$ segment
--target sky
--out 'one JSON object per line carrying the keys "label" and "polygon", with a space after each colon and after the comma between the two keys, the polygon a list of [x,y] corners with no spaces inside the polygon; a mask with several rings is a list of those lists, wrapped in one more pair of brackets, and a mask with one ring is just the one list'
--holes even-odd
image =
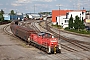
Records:
{"label": "sky", "polygon": [[60,9],[65,10],[67,9],[72,10],[83,9],[84,6],[84,9],[89,10],[90,10],[90,0],[0,0],[0,9],[4,10],[5,13],[8,13],[12,10],[16,11],[14,12],[25,13],[32,13],[36,12],[34,13],[43,12],[51,12],[53,10],[58,10],[59,8],[58,4],[59,5],[60,3],[60,6],[61,4]]}

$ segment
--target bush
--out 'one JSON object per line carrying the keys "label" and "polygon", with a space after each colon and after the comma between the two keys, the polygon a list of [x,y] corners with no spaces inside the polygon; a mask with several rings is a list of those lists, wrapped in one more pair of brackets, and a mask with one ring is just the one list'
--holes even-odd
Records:
{"label": "bush", "polygon": [[65,30],[69,30],[69,27],[66,27]]}
{"label": "bush", "polygon": [[78,31],[78,29],[69,29],[69,27],[67,27],[63,30],[66,30],[72,32],[83,34],[89,34],[90,36],[90,30],[86,31],[88,30],[82,30]]}

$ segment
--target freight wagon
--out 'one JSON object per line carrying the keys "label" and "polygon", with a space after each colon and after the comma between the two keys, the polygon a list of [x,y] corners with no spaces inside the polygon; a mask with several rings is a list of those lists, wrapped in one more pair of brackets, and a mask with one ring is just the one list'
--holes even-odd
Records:
{"label": "freight wagon", "polygon": [[17,21],[13,21],[15,22],[12,22],[10,26],[11,30],[13,33],[15,35],[21,38],[31,44],[32,44],[40,49],[44,48],[44,50],[48,53],[61,53],[61,47],[58,42],[58,39],[53,37],[51,34],[45,32],[41,32],[37,33],[31,29],[25,28],[27,27],[19,26],[17,23]]}

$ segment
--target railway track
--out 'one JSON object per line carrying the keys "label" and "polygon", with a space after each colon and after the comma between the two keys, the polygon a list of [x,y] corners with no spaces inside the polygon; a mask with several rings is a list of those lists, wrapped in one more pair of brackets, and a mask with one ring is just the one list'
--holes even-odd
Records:
{"label": "railway track", "polygon": [[[50,28],[54,29],[54,30],[63,32],[76,35],[84,37],[90,37],[90,36],[80,34],[72,33],[65,31],[59,30],[48,25],[48,24],[52,22],[50,20],[47,24],[48,28]],[[71,39],[71,41],[78,42],[83,44],[90,45],[90,43],[89,42],[81,41],[73,39]],[[42,22],[46,22],[47,21],[42,21],[38,24],[41,26],[42,26],[42,28],[46,29],[46,26],[41,25]],[[48,30],[49,30],[50,29],[48,29]]]}
{"label": "railway track", "polygon": [[[72,40],[69,38],[64,37],[60,35],[60,37],[61,39],[66,41],[73,45],[74,45],[86,51],[90,51],[90,48],[87,47],[83,45],[79,44],[79,42],[76,42]],[[54,32],[49,29],[48,31],[49,31],[55,35],[55,37],[59,37],[59,34],[58,34]],[[71,50],[72,50],[72,49],[71,48]]]}
{"label": "railway track", "polygon": [[[70,52],[74,52],[79,50],[77,50],[72,48],[63,44],[61,44],[61,47],[66,50]],[[48,30],[50,33],[54,33],[53,35],[58,38],[58,34],[55,33],[56,32],[51,31],[51,28],[50,30],[48,25],[48,29]],[[40,24],[41,22],[42,24],[42,21],[41,20],[39,24],[40,26],[43,26],[41,25]],[[47,28],[43,27],[41,28],[47,29]],[[50,20],[49,24],[51,22]]]}
{"label": "railway track", "polygon": [[36,26],[35,23],[36,25],[35,21],[34,23],[31,24],[33,25],[31,25],[36,32],[36,33],[41,32]]}
{"label": "railway track", "polygon": [[16,36],[12,33],[11,33],[6,29],[11,26],[10,25],[9,23],[8,25],[4,26],[2,30],[4,31],[2,32],[4,32],[8,35],[15,38],[16,39],[20,40],[19,41],[24,43],[24,46],[21,42],[21,44],[16,44],[24,47],[28,47],[25,45],[28,45],[28,42],[24,40],[23,40],[20,38]]}
{"label": "railway track", "polygon": [[78,50],[76,50],[63,44],[61,44],[61,48],[62,48],[68,51],[73,52],[78,52]]}
{"label": "railway track", "polygon": [[[78,52],[78,50],[72,48],[65,45],[64,44],[61,44],[63,49],[67,50],[67,51],[70,51],[70,52]],[[74,54],[78,56],[81,55],[83,57],[87,58],[87,60],[90,60],[90,58],[89,57],[87,57],[89,55],[85,53],[78,53],[78,54]],[[3,29],[5,31],[6,30],[6,32],[5,33],[7,33],[9,35],[12,36],[12,34],[9,34],[10,32],[8,32],[6,29],[8,26],[6,26]],[[60,58],[61,56],[60,54],[56,54],[56,55],[54,55],[54,57]],[[67,57],[67,56],[65,58],[68,58],[68,60],[72,60],[70,57]],[[36,27],[33,27],[37,29]],[[50,56],[47,56],[50,57],[52,59]],[[55,34],[57,34],[54,32]],[[43,48],[43,50],[45,49]],[[35,25],[35,24],[34,24]],[[61,36],[60,36],[61,37]],[[72,41],[71,42],[72,42]],[[85,54],[85,55],[84,54]],[[64,56],[65,56],[65,55]],[[87,55],[87,56],[86,55]]]}
{"label": "railway track", "polygon": [[[90,43],[82,41],[75,40],[73,39],[67,38],[58,34],[50,29],[51,28],[53,27],[49,26],[48,27],[48,31],[52,33],[54,33],[52,34],[56,36],[54,37],[59,37],[60,35],[60,38],[66,41],[75,46],[80,48],[84,51],[90,51],[90,48],[86,46],[82,45],[83,44],[89,45],[90,45]],[[74,52],[78,52],[78,50],[72,48],[65,45],[61,44],[62,48],[63,48],[69,51],[73,52],[74,51]],[[82,53],[80,55],[85,57],[89,59],[87,60],[90,60],[90,58],[85,56],[84,54],[86,53]],[[46,27],[41,25],[39,25],[43,27],[42,28],[46,29]],[[83,43],[81,44],[79,43]],[[42,23],[42,22],[41,21],[41,23]],[[86,54],[86,55],[87,55],[88,54]],[[72,50],[73,50],[73,51],[72,51]]]}
{"label": "railway track", "polygon": [[[71,52],[78,51],[74,49],[63,44],[61,44],[63,49],[64,49]],[[41,32],[35,25],[35,23],[32,24],[32,25],[36,32]],[[36,21],[36,23],[37,23],[37,22]]]}
{"label": "railway track", "polygon": [[[90,45],[90,43],[88,42],[76,40],[77,39],[67,38],[71,41],[73,41],[78,43],[78,42],[83,44]],[[54,28],[50,26],[48,27],[51,28],[57,31],[61,31],[63,30],[59,30]],[[69,32],[69,34],[70,34],[70,33]],[[73,34],[73,33],[72,32],[72,34]],[[79,35],[80,37],[80,34]],[[83,36],[82,35],[82,37],[83,37]],[[85,37],[85,36],[84,35],[84,37]],[[88,37],[87,36],[87,38],[88,38]]]}
{"label": "railway track", "polygon": [[[90,51],[90,48],[89,48],[85,46],[80,44],[81,43],[85,44],[90,45],[90,43],[81,41],[76,40],[68,38],[61,36],[60,37],[60,38],[76,46],[86,51]],[[50,28],[52,27],[48,26],[49,27],[48,30],[49,31],[55,35],[55,37],[59,37],[59,33],[58,35],[55,31],[54,33]],[[44,29],[47,27],[43,26]],[[42,26],[41,24],[40,26]]]}
{"label": "railway track", "polygon": [[13,37],[16,37],[14,35],[6,30],[8,26],[9,28],[10,25],[11,24],[7,25],[3,27],[3,31],[7,34]]}

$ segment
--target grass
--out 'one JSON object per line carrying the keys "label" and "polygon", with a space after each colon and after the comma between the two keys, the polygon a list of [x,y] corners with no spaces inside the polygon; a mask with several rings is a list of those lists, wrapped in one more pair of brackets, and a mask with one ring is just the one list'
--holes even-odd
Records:
{"label": "grass", "polygon": [[61,29],[63,28],[59,25],[54,25],[52,24],[53,27]]}
{"label": "grass", "polygon": [[63,29],[68,31],[77,33],[90,35],[90,30],[79,30],[79,31],[75,29],[64,28],[66,29]]}
{"label": "grass", "polygon": [[[82,34],[90,35],[90,30],[79,30],[79,31],[75,29],[69,29],[68,27],[64,29],[64,30],[77,33]],[[63,28],[59,25],[54,25],[52,24],[53,27],[61,29]]]}

